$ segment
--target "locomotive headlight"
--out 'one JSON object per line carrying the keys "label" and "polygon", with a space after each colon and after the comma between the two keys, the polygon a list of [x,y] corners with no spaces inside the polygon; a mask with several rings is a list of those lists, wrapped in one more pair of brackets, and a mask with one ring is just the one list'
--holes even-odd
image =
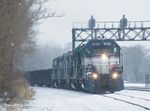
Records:
{"label": "locomotive headlight", "polygon": [[118,72],[117,74],[116,72],[112,74],[112,79],[117,79],[119,75],[118,76]]}
{"label": "locomotive headlight", "polygon": [[98,78],[98,74],[97,73],[93,73],[92,76],[93,79],[97,79]]}
{"label": "locomotive headlight", "polygon": [[106,60],[108,60],[108,56],[106,54],[102,54],[101,57],[101,59],[105,61]]}

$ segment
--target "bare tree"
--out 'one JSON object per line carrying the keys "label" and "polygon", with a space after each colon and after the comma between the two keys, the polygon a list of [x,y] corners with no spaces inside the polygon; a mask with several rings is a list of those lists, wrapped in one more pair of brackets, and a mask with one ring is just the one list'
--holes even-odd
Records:
{"label": "bare tree", "polygon": [[66,46],[62,48],[62,47],[58,45],[51,42],[46,42],[48,43],[43,44],[45,45],[37,46],[33,52],[26,55],[24,59],[24,60],[23,64],[24,63],[22,68],[27,71],[37,70],[41,69],[45,69],[52,68],[52,65],[53,59],[57,57],[62,55],[63,53],[67,53],[67,52],[72,50],[72,46],[70,42],[65,45]]}
{"label": "bare tree", "polygon": [[44,18],[46,18],[51,17],[57,15],[54,13],[47,13],[47,9],[43,8],[43,4],[48,1],[46,0],[0,0],[0,97],[2,97],[6,96],[10,98],[16,98],[16,97],[20,98],[25,96],[27,92],[25,94],[25,89],[27,89],[26,83],[24,79],[21,75],[22,72],[18,70],[16,66],[21,60],[25,53],[30,52],[31,50],[34,46],[34,42],[33,38],[35,30],[33,30],[33,27],[39,23],[38,21]]}
{"label": "bare tree", "polygon": [[47,44],[41,46],[37,46],[33,52],[29,54],[28,53],[24,59],[24,62],[22,63],[24,63],[22,68],[27,71],[37,70],[42,69],[47,69],[52,67],[52,60],[56,57],[57,57],[63,53],[63,49],[60,47],[51,43],[47,43]]}
{"label": "bare tree", "polygon": [[143,46],[137,45],[138,46],[126,47],[122,48],[124,49],[124,69],[125,79],[130,82],[144,82],[145,73],[150,71],[148,67],[150,64],[149,65],[150,61],[149,60],[150,56],[148,52],[148,50],[146,50]]}

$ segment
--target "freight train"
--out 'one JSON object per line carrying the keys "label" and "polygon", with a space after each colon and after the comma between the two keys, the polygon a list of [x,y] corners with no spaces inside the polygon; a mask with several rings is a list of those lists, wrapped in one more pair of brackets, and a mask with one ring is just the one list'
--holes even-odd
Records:
{"label": "freight train", "polygon": [[123,78],[123,59],[122,50],[118,44],[113,40],[109,39],[111,40],[90,40],[85,44],[81,46],[79,46],[73,51],[71,51],[53,59],[53,67],[54,68],[45,70],[29,71],[27,77],[30,82],[31,85],[46,86],[48,86],[56,88],[63,88],[76,90],[89,92],[92,93],[99,93],[109,91],[112,93],[115,91],[119,91],[124,89]]}
{"label": "freight train", "polygon": [[85,45],[79,46],[73,51],[66,53],[61,56],[58,57],[53,60],[53,65],[52,82],[52,86],[55,87],[68,88],[70,89],[83,90],[87,92],[93,93],[97,93],[105,91],[109,91],[112,92],[121,90],[124,88],[123,79],[123,64],[122,51],[119,45],[113,40],[109,39],[105,40],[101,40],[93,39],[94,40],[89,40]]}
{"label": "freight train", "polygon": [[[102,29],[98,28],[94,28],[95,26],[95,20],[92,15],[89,21],[89,28],[73,28],[72,31],[72,44],[73,50],[63,54],[62,56],[57,57],[53,60],[53,64],[52,68],[49,72],[50,78],[48,75],[47,78],[44,74],[36,77],[34,78],[40,77],[37,79],[43,79],[44,86],[45,85],[50,82],[51,86],[57,88],[63,88],[86,91],[86,92],[95,93],[110,91],[112,93],[115,91],[119,91],[123,89],[124,89],[123,76],[123,56],[121,47],[112,39],[105,39],[104,37],[98,38],[97,34],[98,32],[97,31]],[[80,35],[83,33],[90,34],[84,38],[84,34]],[[76,42],[77,42],[82,42],[76,47]],[[105,28],[104,28],[103,30],[110,30]],[[81,39],[76,39],[79,37]],[[41,84],[40,81],[39,84]]]}

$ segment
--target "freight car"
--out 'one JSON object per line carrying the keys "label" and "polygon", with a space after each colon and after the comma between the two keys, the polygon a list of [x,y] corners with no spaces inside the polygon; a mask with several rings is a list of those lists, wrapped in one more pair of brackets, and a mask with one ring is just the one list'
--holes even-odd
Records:
{"label": "freight car", "polygon": [[30,84],[32,86],[36,85],[41,86],[51,86],[51,81],[52,69],[44,69],[40,70],[28,71],[28,74],[27,72],[26,77]]}
{"label": "freight car", "polygon": [[53,60],[52,82],[53,87],[70,88],[70,89],[83,90],[92,93],[97,93],[101,92],[108,91],[112,92],[121,90],[124,88],[123,79],[123,64],[122,51],[120,47],[114,40],[108,39],[104,40],[92,39],[91,40],[87,40],[89,41],[83,45],[80,45],[73,50],[58,57]]}

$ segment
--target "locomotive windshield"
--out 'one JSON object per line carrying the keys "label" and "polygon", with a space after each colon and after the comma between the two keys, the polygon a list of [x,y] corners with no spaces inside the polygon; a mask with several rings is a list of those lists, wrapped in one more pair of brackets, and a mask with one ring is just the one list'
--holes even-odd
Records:
{"label": "locomotive windshield", "polygon": [[119,57],[111,56],[112,57],[107,57],[107,54],[106,57],[102,54],[100,55],[99,56],[97,55],[98,56],[85,57],[85,66],[87,67],[91,64],[95,67],[96,71],[101,74],[106,74],[110,73],[110,70],[109,69],[114,65],[119,65]]}

